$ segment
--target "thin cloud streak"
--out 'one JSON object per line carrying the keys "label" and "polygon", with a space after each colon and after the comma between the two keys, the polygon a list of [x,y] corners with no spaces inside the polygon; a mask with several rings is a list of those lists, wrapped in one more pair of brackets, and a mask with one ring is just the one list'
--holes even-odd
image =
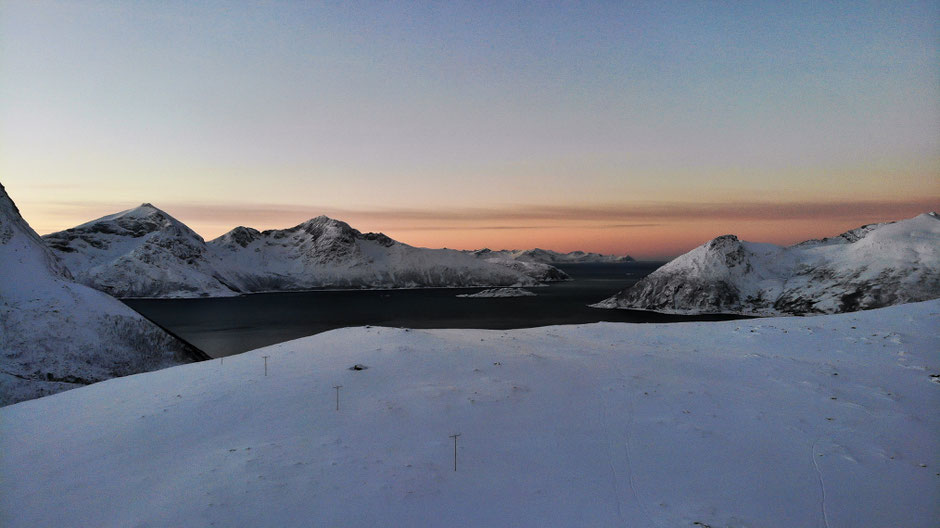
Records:
{"label": "thin cloud streak", "polygon": [[[826,220],[892,218],[899,219],[940,208],[940,196],[901,201],[857,201],[782,203],[764,202],[687,203],[679,202],[645,202],[589,206],[523,205],[501,208],[414,209],[404,208],[340,208],[294,205],[262,204],[218,204],[189,202],[153,204],[193,224],[258,225],[288,227],[322,214],[342,220],[361,222],[399,224],[394,227],[399,230],[467,230],[551,229],[559,224],[545,225],[544,221],[565,222],[567,227],[620,228],[653,227],[662,222],[716,220],[743,221]],[[49,214],[61,217],[75,217],[84,214],[111,214],[121,207],[98,202],[76,202],[62,201],[49,204]],[[603,226],[573,225],[572,222],[596,223],[605,222]],[[534,226],[530,222],[542,222]]]}
{"label": "thin cloud streak", "polygon": [[[479,230],[540,230],[563,229],[570,229],[570,226],[562,225],[533,225],[513,226],[509,225],[489,226],[472,226],[431,226],[399,227],[395,229],[398,231],[456,231]],[[634,228],[656,227],[662,224],[646,223],[644,224],[619,224],[597,225],[589,225],[579,226],[578,229],[611,229]]]}

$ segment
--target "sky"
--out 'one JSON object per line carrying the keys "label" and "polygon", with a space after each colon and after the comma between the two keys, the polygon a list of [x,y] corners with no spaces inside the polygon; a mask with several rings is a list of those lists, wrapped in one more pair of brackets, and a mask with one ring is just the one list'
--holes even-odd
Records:
{"label": "sky", "polygon": [[74,1],[6,0],[0,4],[0,178],[28,222],[41,234],[56,231],[149,201],[211,239],[240,224],[262,229],[290,227],[321,213],[338,218],[363,231],[381,231],[402,242],[425,247],[581,249],[652,259],[677,255],[724,233],[748,240],[786,244],[833,234],[868,223],[901,219],[940,207],[940,2],[277,2]]}

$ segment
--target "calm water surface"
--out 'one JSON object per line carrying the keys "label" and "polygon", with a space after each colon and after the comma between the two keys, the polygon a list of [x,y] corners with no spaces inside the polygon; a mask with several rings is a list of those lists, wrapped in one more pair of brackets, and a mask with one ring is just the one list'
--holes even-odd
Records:
{"label": "calm water surface", "polygon": [[228,298],[184,299],[146,299],[124,300],[128,305],[216,358],[337,328],[368,325],[415,328],[468,328],[505,329],[605,321],[620,322],[662,322],[730,319],[734,316],[677,316],[638,311],[593,309],[586,305],[597,302],[636,282],[659,267],[662,263],[639,262],[618,264],[583,264],[559,266],[575,280],[528,289],[538,294],[534,297],[469,299],[454,297],[458,294],[478,292],[481,288],[439,288],[408,290],[323,291],[257,294]]}

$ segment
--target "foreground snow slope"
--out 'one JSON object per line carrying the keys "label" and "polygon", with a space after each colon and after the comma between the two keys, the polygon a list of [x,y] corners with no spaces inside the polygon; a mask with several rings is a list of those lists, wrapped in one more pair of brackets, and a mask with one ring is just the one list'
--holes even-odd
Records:
{"label": "foreground snow slope", "polygon": [[601,308],[645,309],[671,313],[700,313],[719,312],[755,315],[834,313],[874,308],[940,297],[940,219],[934,212],[897,222],[864,226],[832,238],[808,241],[788,247],[739,241],[733,234],[719,237],[675,259],[620,293],[594,306]]}
{"label": "foreground snow slope", "polygon": [[165,332],[120,302],[103,293],[73,282],[69,272],[23,219],[4,188],[0,184],[0,405],[38,397],[114,377],[176,365],[200,353]]}
{"label": "foreground snow slope", "polygon": [[[848,527],[876,526],[933,527],[940,516],[940,386],[932,376],[940,373],[940,300],[878,310],[830,316],[660,325],[601,324],[507,331],[358,328],[333,331],[227,358],[119,379],[0,409],[0,524],[7,526],[345,526],[427,526]],[[458,432],[458,472],[453,469],[453,439]],[[340,385],[340,411],[335,411],[336,385]],[[358,362],[367,370],[348,370]]]}

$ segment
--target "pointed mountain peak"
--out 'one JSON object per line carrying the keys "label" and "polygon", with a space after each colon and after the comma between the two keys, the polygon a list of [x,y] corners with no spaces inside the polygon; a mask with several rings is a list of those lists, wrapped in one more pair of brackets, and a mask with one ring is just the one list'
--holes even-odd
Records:
{"label": "pointed mountain peak", "polygon": [[728,234],[717,237],[705,244],[706,248],[710,250],[715,249],[733,248],[739,246],[740,242],[737,236],[732,234]]}
{"label": "pointed mountain peak", "polygon": [[195,238],[202,242],[201,237],[181,222],[162,210],[149,203],[144,203],[139,206],[93,220],[61,232],[48,234],[43,237],[46,241],[62,238],[70,239],[77,233],[98,233],[108,235],[128,235],[136,238],[151,233],[161,231],[169,231],[175,234]]}
{"label": "pointed mountain peak", "polygon": [[329,216],[321,215],[304,222],[290,230],[301,230],[317,237],[323,236],[325,234],[334,234],[352,238],[360,235],[359,231],[353,228],[345,222],[328,217]]}
{"label": "pointed mountain peak", "polygon": [[310,225],[333,226],[342,226],[351,227],[345,222],[329,217],[325,215],[320,215],[304,222],[300,225]]}
{"label": "pointed mountain peak", "polygon": [[252,242],[262,236],[261,232],[256,229],[242,226],[238,226],[214,240],[210,243],[236,244],[242,247],[246,247]]}

